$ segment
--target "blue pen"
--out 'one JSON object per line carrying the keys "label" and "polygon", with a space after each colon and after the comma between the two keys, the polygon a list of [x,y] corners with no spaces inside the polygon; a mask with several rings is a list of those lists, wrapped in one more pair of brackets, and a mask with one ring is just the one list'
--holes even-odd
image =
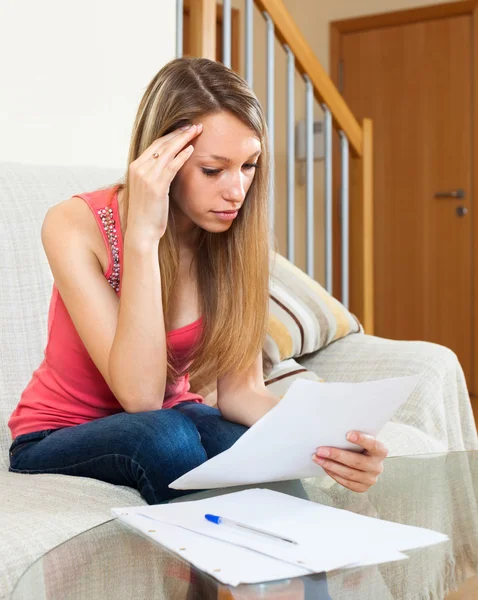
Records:
{"label": "blue pen", "polygon": [[205,514],[205,518],[209,521],[216,524],[222,524],[229,525],[245,529],[249,531],[270,537],[293,544],[298,544],[298,542],[278,535],[261,529],[257,528],[238,522],[222,517],[210,514]]}

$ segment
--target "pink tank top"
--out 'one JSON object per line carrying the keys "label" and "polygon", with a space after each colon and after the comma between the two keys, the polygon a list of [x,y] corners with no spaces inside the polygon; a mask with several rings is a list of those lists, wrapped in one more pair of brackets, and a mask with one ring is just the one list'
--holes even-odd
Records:
{"label": "pink tank top", "polygon": [[[20,435],[36,431],[74,426],[123,411],[122,407],[113,394],[89,355],[77,332],[55,284],[53,285],[48,317],[48,338],[43,361],[33,374],[8,422],[13,439]],[[121,278],[123,259],[123,243],[118,210],[118,186],[104,190],[98,190],[88,193],[78,194],[89,206],[98,224],[108,251],[109,263],[104,275],[119,297],[121,293]],[[166,333],[178,362],[182,367],[188,350],[198,341],[201,330],[202,317],[195,322],[175,330]],[[203,402],[202,396],[190,392],[189,372],[166,387],[163,408],[169,408],[183,401]]]}

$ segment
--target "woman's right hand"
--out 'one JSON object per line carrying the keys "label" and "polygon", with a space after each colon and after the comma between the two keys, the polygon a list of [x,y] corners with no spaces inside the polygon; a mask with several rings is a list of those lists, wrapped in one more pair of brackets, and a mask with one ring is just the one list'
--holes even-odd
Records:
{"label": "woman's right hand", "polygon": [[[193,125],[187,129],[179,128],[156,140],[134,161],[129,166],[129,179],[130,185],[128,215],[128,229],[139,231],[142,239],[148,237],[157,242],[164,234],[167,228],[169,207],[169,191],[171,183],[179,170],[191,155],[194,149],[193,145],[184,146],[202,131],[202,124]],[[153,153],[158,153],[159,157],[153,158]]]}

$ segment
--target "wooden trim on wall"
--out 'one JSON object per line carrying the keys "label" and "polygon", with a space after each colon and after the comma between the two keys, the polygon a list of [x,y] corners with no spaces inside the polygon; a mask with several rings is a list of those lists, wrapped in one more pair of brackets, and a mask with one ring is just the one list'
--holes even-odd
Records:
{"label": "wooden trim on wall", "polygon": [[334,29],[341,33],[349,33],[357,31],[361,31],[405,24],[409,23],[472,13],[476,8],[478,4],[478,0],[463,0],[446,4],[435,5],[405,10],[349,19],[347,20],[334,21],[330,23],[330,30]]}
{"label": "wooden trim on wall", "polygon": [[360,319],[366,334],[373,335],[374,331],[374,292],[373,229],[373,127],[371,119],[364,119],[362,124],[363,138],[363,154],[361,158],[353,158],[350,162],[350,245],[350,310]]}
{"label": "wooden trim on wall", "polygon": [[478,167],[477,163],[478,145],[478,110],[477,106],[478,98],[478,2],[476,2],[472,12],[472,67],[473,71],[472,80],[472,184],[471,219],[473,219],[473,248],[472,265],[473,287],[472,291],[473,297],[473,324],[472,363],[473,379],[468,384],[469,389],[474,395],[478,396]]}
{"label": "wooden trim on wall", "polygon": [[[333,267],[333,292],[335,297],[343,302],[342,291],[341,267],[342,261],[341,232],[341,203],[340,198],[341,176],[340,167],[335,167],[332,173],[333,198],[332,223]],[[338,30],[330,28],[330,51],[331,55],[340,57],[340,34]],[[334,129],[333,136],[332,154],[333,165],[339,166],[341,161],[340,146],[340,138],[338,132]],[[330,76],[340,93],[339,85],[339,60],[330,62]]]}
{"label": "wooden trim on wall", "polygon": [[374,330],[374,216],[373,203],[374,199],[373,192],[374,187],[373,180],[373,166],[374,162],[373,139],[373,123],[371,119],[364,118],[362,123],[363,139],[362,172],[363,173],[362,202],[363,217],[362,222],[362,233],[363,237],[361,249],[362,255],[360,259],[363,265],[364,272],[362,285],[363,293],[362,291],[364,305],[363,312],[363,325],[366,333],[373,334]]}

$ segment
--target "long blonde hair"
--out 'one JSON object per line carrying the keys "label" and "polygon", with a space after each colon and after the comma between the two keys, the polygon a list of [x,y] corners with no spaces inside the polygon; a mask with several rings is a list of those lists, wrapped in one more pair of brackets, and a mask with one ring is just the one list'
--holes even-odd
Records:
{"label": "long blonde hair", "polygon": [[[172,60],[163,67],[150,82],[139,105],[133,129],[128,159],[128,166],[158,138],[187,123],[197,122],[206,115],[224,111],[228,111],[251,129],[260,140],[261,152],[254,178],[240,212],[227,231],[214,234],[201,229],[198,235],[198,243],[195,255],[200,313],[203,319],[203,334],[188,358],[189,368],[179,370],[168,344],[167,381],[172,382],[187,370],[190,375],[191,391],[197,391],[226,374],[241,374],[252,364],[261,350],[266,336],[268,316],[269,280],[269,250],[268,197],[270,163],[266,122],[261,105],[254,93],[239,75],[222,64],[208,59],[185,57]],[[165,325],[168,331],[170,301],[179,270],[179,247],[172,213],[170,208],[167,230],[160,241],[158,251]],[[129,201],[129,179],[127,170],[123,185],[124,213],[127,219]]]}

